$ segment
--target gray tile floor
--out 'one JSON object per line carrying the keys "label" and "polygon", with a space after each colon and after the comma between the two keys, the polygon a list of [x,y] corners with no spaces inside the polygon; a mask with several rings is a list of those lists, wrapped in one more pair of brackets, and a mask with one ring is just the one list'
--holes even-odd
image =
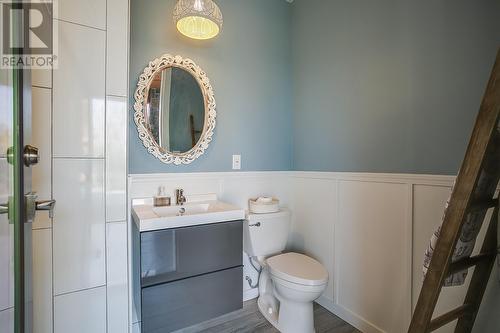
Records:
{"label": "gray tile floor", "polygon": [[[184,329],[177,331],[177,333],[231,333],[235,332],[248,333],[279,333],[260,313],[257,306],[256,299],[245,302],[242,310]],[[317,304],[314,304],[314,313],[316,333],[358,333],[360,332],[350,325]]]}

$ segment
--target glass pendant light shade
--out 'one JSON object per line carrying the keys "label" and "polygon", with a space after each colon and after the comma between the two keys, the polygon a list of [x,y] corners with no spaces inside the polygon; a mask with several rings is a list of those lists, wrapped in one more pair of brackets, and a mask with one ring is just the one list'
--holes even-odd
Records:
{"label": "glass pendant light shade", "polygon": [[174,21],[178,30],[184,35],[194,39],[198,39],[203,40],[210,39],[218,35],[222,27],[223,21],[222,13],[217,5],[211,0],[178,0],[173,12]]}

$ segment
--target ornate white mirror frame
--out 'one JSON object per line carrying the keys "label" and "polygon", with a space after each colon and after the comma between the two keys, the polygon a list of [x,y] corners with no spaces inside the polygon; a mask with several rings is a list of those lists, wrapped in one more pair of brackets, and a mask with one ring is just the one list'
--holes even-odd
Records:
{"label": "ornate white mirror frame", "polygon": [[[205,72],[190,59],[175,55],[165,54],[160,57],[150,62],[139,78],[134,96],[135,97],[134,110],[135,110],[134,117],[139,136],[148,152],[153,155],[164,163],[178,165],[191,163],[205,152],[211,142],[216,123],[216,104],[213,89]],[[205,116],[203,130],[199,139],[195,146],[186,152],[179,153],[175,153],[167,151],[158,144],[149,130],[146,121],[144,112],[148,98],[148,92],[151,83],[156,74],[169,67],[177,67],[186,70],[197,80],[203,95],[205,110]]]}

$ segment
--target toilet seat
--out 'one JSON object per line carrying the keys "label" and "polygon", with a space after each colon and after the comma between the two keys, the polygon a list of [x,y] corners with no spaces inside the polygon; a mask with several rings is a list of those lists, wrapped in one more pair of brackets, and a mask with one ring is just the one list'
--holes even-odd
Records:
{"label": "toilet seat", "polygon": [[328,273],[324,266],[314,259],[302,254],[291,252],[288,253],[280,254],[267,259],[267,266],[268,264],[270,274],[275,277],[293,284],[296,284],[306,286],[320,286],[326,284],[328,281]]}

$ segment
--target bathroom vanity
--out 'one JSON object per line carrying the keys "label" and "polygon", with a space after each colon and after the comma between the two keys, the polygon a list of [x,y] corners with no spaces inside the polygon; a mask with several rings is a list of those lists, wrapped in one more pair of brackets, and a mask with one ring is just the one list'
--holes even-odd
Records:
{"label": "bathroom vanity", "polygon": [[137,313],[141,316],[142,333],[161,332],[171,332],[242,308],[243,285],[242,280],[242,234],[244,211],[238,208],[216,200],[188,204],[181,206],[174,206],[155,208],[148,200],[134,203],[132,212],[134,221],[132,228],[134,299]]}
{"label": "bathroom vanity", "polygon": [[[134,311],[131,319],[141,322],[142,333],[171,332],[241,308],[243,295],[243,282],[242,247],[244,210],[220,201],[213,195],[203,195],[186,199],[179,188],[175,206],[154,207],[153,198],[133,200],[132,205],[132,275]],[[134,108],[134,118],[139,136],[147,151],[164,163],[178,165],[190,164],[204,153],[211,143],[216,124],[216,103],[213,89],[205,72],[190,59],[176,55],[164,54],[149,63],[137,81]],[[169,198],[157,196],[157,202],[170,202]]]}

